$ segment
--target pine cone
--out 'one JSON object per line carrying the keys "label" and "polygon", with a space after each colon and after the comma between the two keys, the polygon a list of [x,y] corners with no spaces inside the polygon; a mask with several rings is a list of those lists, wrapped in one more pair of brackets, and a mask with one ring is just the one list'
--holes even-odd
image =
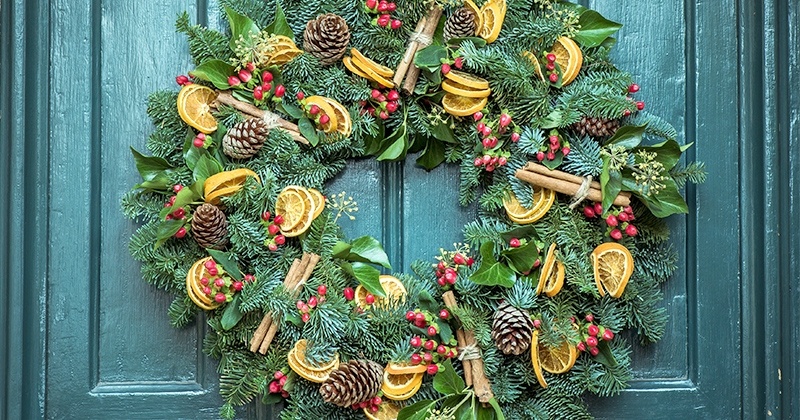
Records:
{"label": "pine cone", "polygon": [[580,136],[587,136],[598,138],[609,137],[614,135],[620,125],[619,120],[613,119],[608,119],[583,116],[580,121],[573,124],[572,127]]}
{"label": "pine cone", "polygon": [[347,407],[373,397],[380,390],[383,379],[383,366],[368,360],[353,360],[347,363],[340,364],[337,370],[333,371],[321,386],[320,391],[324,401],[342,407]]}
{"label": "pine cone", "polygon": [[491,335],[497,346],[504,354],[520,355],[529,348],[532,340],[532,331],[533,323],[527,311],[518,309],[504,301],[498,308],[494,316]]}
{"label": "pine cone", "polygon": [[196,209],[192,217],[191,226],[192,235],[197,243],[204,248],[221,249],[228,243],[227,232],[228,223],[225,214],[217,207],[211,204],[205,203]]}
{"label": "pine cone", "polygon": [[446,21],[443,34],[446,42],[452,38],[460,38],[474,36],[476,31],[476,20],[473,12],[466,8],[460,8],[453,13]]}
{"label": "pine cone", "polygon": [[348,46],[350,39],[350,30],[345,20],[341,17],[335,14],[328,13],[317,17],[317,18],[308,22],[304,34],[304,49],[319,59],[321,65],[329,65],[338,61],[344,54]]}
{"label": "pine cone", "polygon": [[223,152],[230,157],[236,159],[245,159],[254,156],[263,145],[267,138],[268,130],[266,123],[261,118],[251,118],[234,125],[226,134],[223,139]]}

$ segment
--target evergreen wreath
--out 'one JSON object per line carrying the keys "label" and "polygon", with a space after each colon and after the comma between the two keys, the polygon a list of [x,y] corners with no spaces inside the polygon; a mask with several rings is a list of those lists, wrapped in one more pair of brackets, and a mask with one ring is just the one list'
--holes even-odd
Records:
{"label": "evergreen wreath", "polygon": [[[146,143],[151,157],[131,149],[143,181],[122,197],[123,214],[143,224],[128,243],[132,256],[141,263],[143,280],[176,296],[168,311],[174,327],[187,327],[202,309],[209,327],[203,352],[219,360],[221,416],[233,419],[236,408],[258,398],[265,404],[283,403],[282,419],[480,419],[592,418],[582,395],[615,396],[631,380],[631,349],[622,331],[633,330],[643,346],[660,340],[666,325],[660,286],[676,269],[677,254],[671,247],[664,217],[689,211],[679,191],[686,182],[703,182],[705,173],[702,163],[677,164],[683,151],[675,129],[631,98],[640,88],[608,58],[620,25],[583,6],[555,0],[379,0],[286,1],[220,0],[230,30],[226,34],[190,23],[186,12],[177,19],[176,30],[186,34],[195,69],[175,79],[182,89],[156,92],[148,98],[147,111],[156,127]],[[378,241],[368,236],[346,240],[337,221],[357,211],[357,203],[344,193],[323,196],[325,185],[353,159],[372,156],[381,161],[400,161],[413,152],[425,171],[444,163],[460,165],[460,204],[479,203],[478,217],[463,228],[464,242],[427,261],[413,262],[411,274],[386,275],[391,264]]]}

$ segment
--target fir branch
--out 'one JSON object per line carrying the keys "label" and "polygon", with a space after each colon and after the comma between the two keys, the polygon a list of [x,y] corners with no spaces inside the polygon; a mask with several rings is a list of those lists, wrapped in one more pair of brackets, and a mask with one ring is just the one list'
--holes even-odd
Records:
{"label": "fir branch", "polygon": [[675,166],[670,172],[670,174],[677,184],[679,188],[683,188],[687,182],[698,184],[704,183],[706,181],[707,173],[704,162],[692,162],[684,167]]}
{"label": "fir branch", "polygon": [[176,31],[187,35],[189,46],[189,51],[195,64],[197,65],[213,59],[221,60],[227,62],[232,56],[232,52],[229,47],[229,39],[224,35],[216,31],[197,25],[191,25],[189,19],[188,13],[184,11],[178,18],[176,22]]}
{"label": "fir branch", "polygon": [[184,328],[194,320],[196,312],[196,308],[187,295],[183,294],[179,296],[176,296],[172,303],[170,304],[168,312],[171,325],[176,328]]}
{"label": "fir branch", "polygon": [[601,156],[601,147],[598,142],[588,137],[577,140],[570,141],[571,149],[569,154],[565,157],[564,161],[563,170],[579,176],[593,176],[598,180],[603,168],[603,164]]}

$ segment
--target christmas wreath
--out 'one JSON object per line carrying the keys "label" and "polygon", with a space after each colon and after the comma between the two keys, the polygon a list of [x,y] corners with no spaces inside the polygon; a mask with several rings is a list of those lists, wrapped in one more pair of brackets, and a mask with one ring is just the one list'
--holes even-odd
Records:
{"label": "christmas wreath", "polygon": [[[200,312],[210,327],[203,342],[204,353],[218,359],[223,418],[234,418],[236,408],[258,398],[265,404],[283,403],[283,419],[591,418],[583,393],[610,396],[621,392],[631,379],[630,337],[645,345],[660,340],[666,323],[660,286],[674,273],[676,258],[663,217],[689,211],[679,189],[687,182],[703,182],[703,164],[678,164],[683,151],[676,130],[633,98],[639,87],[608,58],[620,25],[583,6],[556,0],[336,0],[330,1],[220,0],[228,31],[221,32],[190,23],[187,13],[177,18],[177,31],[186,34],[195,69],[176,78],[181,89],[152,93],[146,107],[155,127],[147,142],[150,157],[131,149],[142,181],[122,198],[123,214],[142,223],[129,242],[130,254],[141,263],[143,280],[176,296],[168,311],[173,326],[186,327]],[[389,275],[391,264],[379,241],[369,236],[345,239],[338,220],[353,217],[358,204],[344,193],[328,194],[325,185],[353,159],[373,156],[380,161],[402,160],[412,153],[425,171],[444,163],[460,165],[460,204],[477,203],[478,217],[463,228],[464,242],[411,266],[412,273]]]}

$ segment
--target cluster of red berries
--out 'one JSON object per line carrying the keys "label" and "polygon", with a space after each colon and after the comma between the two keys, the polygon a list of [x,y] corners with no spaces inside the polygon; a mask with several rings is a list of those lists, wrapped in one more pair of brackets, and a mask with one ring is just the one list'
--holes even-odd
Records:
{"label": "cluster of red berries", "polygon": [[474,259],[471,257],[467,257],[460,253],[454,253],[451,260],[443,256],[443,257],[436,266],[436,270],[437,284],[441,287],[447,289],[456,283],[458,276],[458,269],[463,266],[470,267],[474,264]]}
{"label": "cluster of red berries", "polygon": [[[247,64],[245,68],[239,70],[237,74],[228,77],[228,84],[234,88],[238,87],[251,89],[256,105],[258,105],[271,99],[276,102],[280,102],[287,91],[284,86],[280,84],[273,86],[274,76],[270,71],[264,71],[259,74],[257,73],[255,64],[251,62]],[[252,75],[255,71],[256,76]]]}
{"label": "cluster of red berries", "polygon": [[175,80],[178,85],[182,86],[189,85],[193,83],[188,76],[184,75],[178,75]]}
{"label": "cluster of red berries", "polygon": [[441,71],[443,75],[448,74],[452,69],[451,65],[455,67],[459,70],[463,68],[463,57],[457,57],[452,60],[442,59]]}
{"label": "cluster of red berries", "polygon": [[327,292],[327,285],[320,285],[317,290],[317,295],[309,297],[308,302],[305,302],[299,299],[296,303],[296,308],[300,311],[301,315],[301,319],[303,323],[309,322],[310,316],[310,312],[318,306],[321,303],[325,301],[325,296]]}
{"label": "cluster of red berries", "polygon": [[305,115],[312,120],[313,120],[318,127],[323,128],[330,122],[330,118],[327,114],[323,113],[321,108],[315,104],[308,104],[305,99],[305,94],[301,91],[296,94],[296,97]]}
{"label": "cluster of red berries", "polygon": [[383,401],[381,396],[376,396],[366,400],[352,405],[351,408],[355,410],[361,410],[366,409],[373,413],[377,413],[380,409],[380,405]]}
{"label": "cluster of red berries", "polygon": [[245,282],[251,283],[255,280],[254,276],[250,274],[245,275],[243,281],[235,280],[225,274],[224,270],[218,266],[213,259],[210,259],[203,264],[210,277],[202,277],[200,281],[203,293],[209,297],[213,296],[214,301],[218,303],[223,303],[232,299],[233,294],[242,290]]}
{"label": "cluster of red berries", "polygon": [[283,388],[289,378],[286,375],[282,370],[278,370],[273,373],[274,380],[270,382],[269,387],[269,392],[272,394],[280,394],[284,398],[289,398],[289,393],[285,390]]}
{"label": "cluster of red berries", "polygon": [[[448,343],[442,342],[437,342],[435,339],[439,331],[435,323],[431,314],[417,310],[407,312],[406,319],[417,327],[425,329],[428,338],[424,339],[419,336],[413,336],[410,340],[410,344],[412,348],[416,349],[410,358],[410,364],[415,365],[426,364],[426,372],[431,375],[435,375],[440,369],[439,363],[444,360],[456,357],[458,354],[457,343],[452,337]],[[444,320],[449,320],[450,314],[446,309],[442,309],[437,316]]]}
{"label": "cluster of red berries", "polygon": [[545,58],[546,58],[547,63],[545,67],[548,73],[548,80],[552,83],[557,83],[559,79],[559,75],[556,69],[555,65],[556,59],[556,55],[552,53],[548,53]]}
{"label": "cluster of red berries", "polygon": [[[187,213],[185,208],[181,207],[166,215],[165,218],[167,220],[186,220]],[[180,239],[186,236],[187,232],[186,226],[181,226],[178,230],[173,236]],[[164,205],[165,208],[173,206],[176,200],[177,195],[172,195]],[[173,185],[173,192],[176,194],[182,190],[183,186],[179,184]]]}
{"label": "cluster of red berries", "polygon": [[[633,82],[628,88],[628,93],[633,94],[639,91],[640,89],[639,85]],[[645,109],[645,101],[635,101],[636,108],[640,111]],[[623,114],[625,116],[631,115],[630,110],[625,110]],[[629,100],[633,102],[635,100],[631,97],[628,97]]]}
{"label": "cluster of red berries", "polygon": [[395,89],[386,89],[382,91],[379,89],[373,89],[371,92],[370,99],[360,101],[360,105],[362,108],[362,113],[368,113],[373,116],[376,116],[383,120],[388,119],[390,115],[398,110],[400,103],[399,101],[400,97],[399,92]]}
{"label": "cluster of red berries", "polygon": [[203,133],[198,133],[193,140],[193,146],[197,148],[202,148],[207,146],[206,142],[209,138]]}
{"label": "cluster of red berries", "polygon": [[543,143],[536,155],[537,160],[540,162],[546,159],[549,161],[555,160],[558,156],[559,152],[563,156],[567,156],[570,152],[569,142],[561,136],[557,130],[551,130],[550,134],[547,140],[547,143],[543,142]]}
{"label": "cluster of red berries", "polygon": [[270,211],[264,211],[261,216],[261,224],[266,227],[268,233],[268,237],[265,241],[265,246],[267,246],[269,250],[273,252],[277,251],[278,247],[286,243],[286,238],[280,231],[279,225],[285,221],[282,215],[275,215],[273,219]]}
{"label": "cluster of red berries", "polygon": [[481,138],[481,142],[483,149],[483,155],[475,158],[473,166],[482,167],[488,172],[492,172],[498,167],[506,165],[510,156],[510,152],[502,150],[504,143],[503,136],[508,134],[509,140],[513,143],[519,142],[520,134],[514,130],[511,124],[513,123],[512,118],[509,114],[503,113],[496,119],[485,118],[483,112],[479,111],[473,114],[473,120],[476,122],[475,127]]}
{"label": "cluster of red berries", "polygon": [[382,27],[388,27],[395,31],[402,26],[402,21],[398,19],[393,19],[389,13],[393,12],[397,9],[397,5],[393,2],[388,2],[385,0],[366,0],[365,7],[368,13],[378,15],[372,20],[372,24]]}
{"label": "cluster of red berries", "polygon": [[[631,205],[623,208],[610,211],[608,216],[603,220],[607,226],[607,235],[616,241],[623,239],[623,234],[628,236],[633,237],[638,235],[638,229],[631,223],[635,218]],[[583,210],[585,217],[592,219],[602,216],[603,210],[601,203],[593,203],[595,204],[586,205]]]}
{"label": "cluster of red berries", "polygon": [[580,352],[587,351],[593,356],[597,356],[600,351],[598,347],[600,340],[606,341],[610,341],[614,338],[615,334],[610,330],[601,325],[594,323],[594,317],[591,313],[585,316],[586,324],[580,327],[582,341],[577,344],[576,347]]}

